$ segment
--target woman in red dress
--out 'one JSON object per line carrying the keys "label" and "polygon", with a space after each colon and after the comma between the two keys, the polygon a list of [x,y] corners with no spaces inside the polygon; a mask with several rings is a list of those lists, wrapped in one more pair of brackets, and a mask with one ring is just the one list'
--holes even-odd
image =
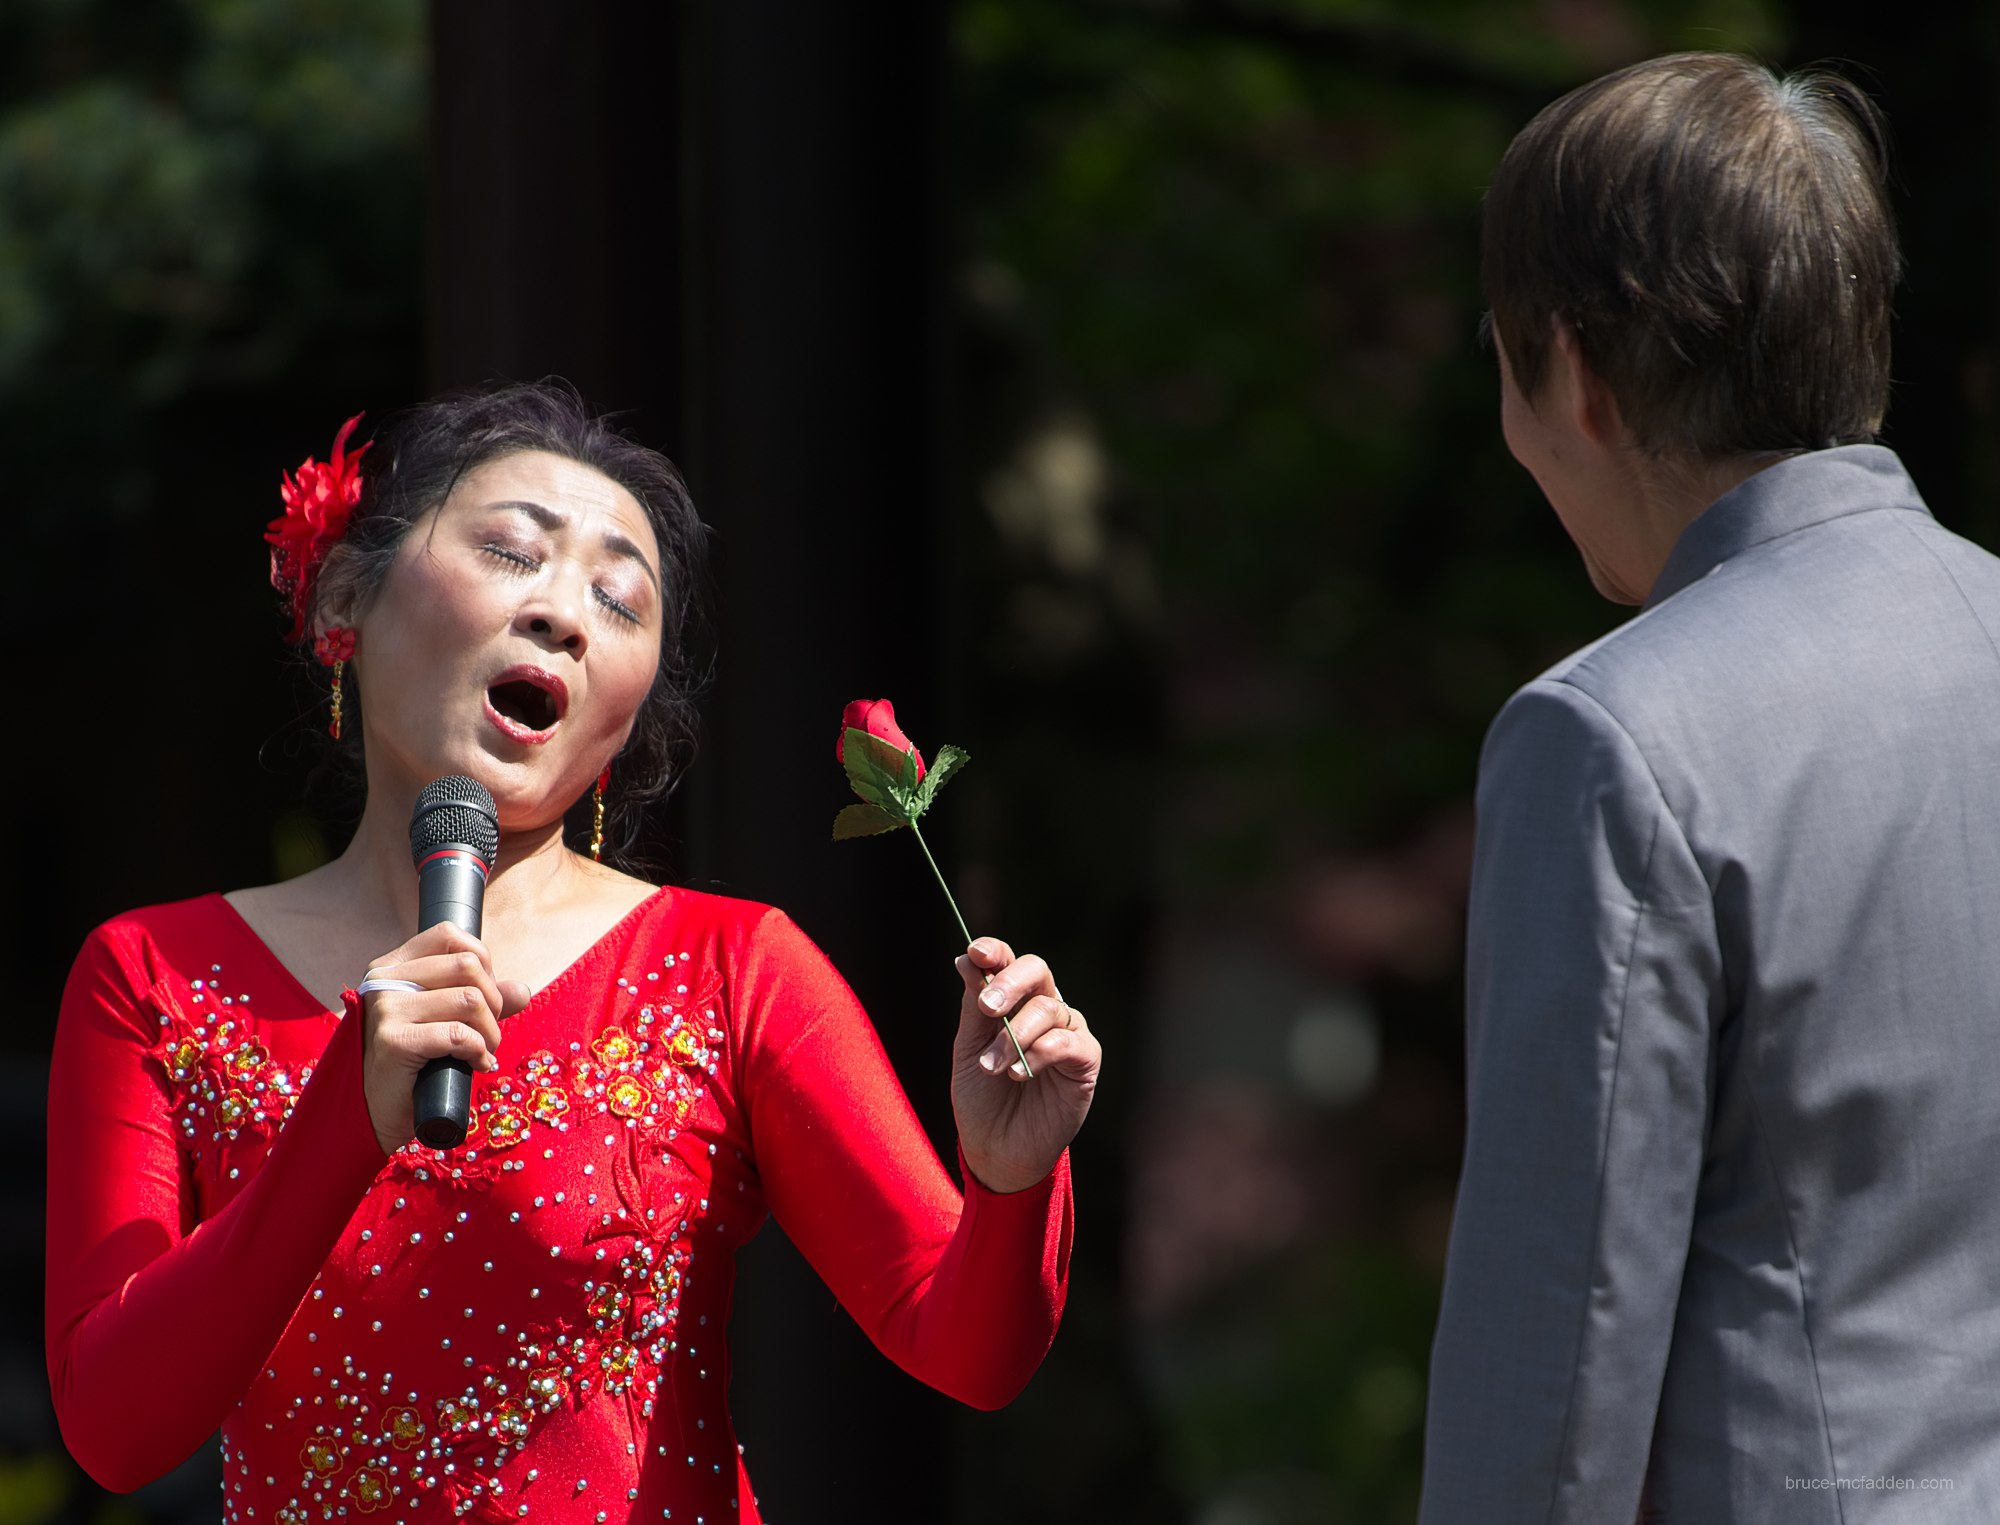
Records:
{"label": "woman in red dress", "polygon": [[[963,1195],[930,1149],[863,1013],[832,967],[781,912],[642,882],[565,846],[562,816],[610,768],[614,802],[660,794],[688,730],[683,644],[702,531],[671,464],[609,431],[562,390],[538,385],[418,408],[368,449],[301,470],[274,536],[274,577],[294,601],[294,636],[332,659],[346,747],[365,733],[366,807],[343,856],[289,882],[133,912],[91,935],[66,990],[52,1074],[47,1342],[56,1407],[68,1447],[101,1483],[127,1490],[166,1472],[221,1427],[229,1521],[521,1519],[750,1522],[758,1516],[726,1412],[732,1255],[771,1211],[878,1346],[924,1382],[982,1408],[1007,1403],[1040,1363],[1061,1312],[1071,1225],[1066,1148],[1091,1102],[1100,1049],[1041,961],[982,937],[957,961],[964,988],[952,1069]],[[449,773],[477,778],[496,799],[501,835],[478,940],[447,924],[419,934],[406,824],[420,789]],[[468,1060],[476,1074],[466,1143],[442,1153],[413,1141],[414,1074],[441,1054]],[[996,1019],[1004,1012],[1028,1055],[1025,1075]]]}

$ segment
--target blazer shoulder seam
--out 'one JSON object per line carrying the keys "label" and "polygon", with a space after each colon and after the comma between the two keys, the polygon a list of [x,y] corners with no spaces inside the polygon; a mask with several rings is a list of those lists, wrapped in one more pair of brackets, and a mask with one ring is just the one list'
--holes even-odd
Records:
{"label": "blazer shoulder seam", "polygon": [[[1638,760],[1650,785],[1658,811],[1663,815],[1699,875],[1711,902],[1716,888],[1693,848],[1686,831],[1674,811],[1649,755],[1616,713],[1587,688],[1565,676],[1536,680],[1560,687],[1574,695],[1601,717],[1617,734]],[[1645,884],[1649,886],[1657,850],[1657,834],[1648,847]],[[1655,903],[1642,896],[1641,906]]]}

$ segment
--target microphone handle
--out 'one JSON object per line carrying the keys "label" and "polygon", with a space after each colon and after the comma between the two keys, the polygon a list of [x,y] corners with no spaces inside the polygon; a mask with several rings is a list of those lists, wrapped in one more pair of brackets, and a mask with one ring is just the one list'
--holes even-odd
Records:
{"label": "microphone handle", "polygon": [[[448,847],[430,855],[419,867],[419,931],[449,921],[474,936],[480,935],[486,867],[472,852]],[[462,1144],[468,1127],[471,1093],[471,1068],[464,1060],[442,1055],[427,1062],[420,1070],[412,1090],[416,1137],[422,1143],[435,1149],[450,1149]]]}
{"label": "microphone handle", "polygon": [[468,1128],[471,1093],[471,1072],[468,1063],[455,1057],[441,1056],[430,1060],[419,1071],[412,1091],[417,1139],[429,1147],[442,1150],[455,1148],[463,1142]]}

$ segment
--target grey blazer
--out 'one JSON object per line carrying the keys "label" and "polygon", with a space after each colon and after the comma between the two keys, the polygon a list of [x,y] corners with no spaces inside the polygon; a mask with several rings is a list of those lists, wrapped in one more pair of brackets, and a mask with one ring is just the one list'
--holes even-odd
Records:
{"label": "grey blazer", "polygon": [[1641,614],[1516,693],[1494,723],[1482,754],[1468,953],[1468,1140],[1432,1366],[1422,1520],[1428,1525],[1621,1525],[1642,1518],[1696,1524],[2000,1521],[2000,560],[1937,526],[1892,452],[1860,445],[1795,457],[1765,470],[1716,502],[1684,533]]}

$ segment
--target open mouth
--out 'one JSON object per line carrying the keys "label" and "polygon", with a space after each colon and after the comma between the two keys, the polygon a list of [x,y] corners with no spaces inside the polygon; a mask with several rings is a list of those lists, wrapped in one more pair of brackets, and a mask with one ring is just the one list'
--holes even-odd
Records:
{"label": "open mouth", "polygon": [[562,718],[566,708],[567,690],[560,679],[540,669],[517,667],[505,671],[486,690],[487,710],[499,727],[516,740],[544,741]]}

